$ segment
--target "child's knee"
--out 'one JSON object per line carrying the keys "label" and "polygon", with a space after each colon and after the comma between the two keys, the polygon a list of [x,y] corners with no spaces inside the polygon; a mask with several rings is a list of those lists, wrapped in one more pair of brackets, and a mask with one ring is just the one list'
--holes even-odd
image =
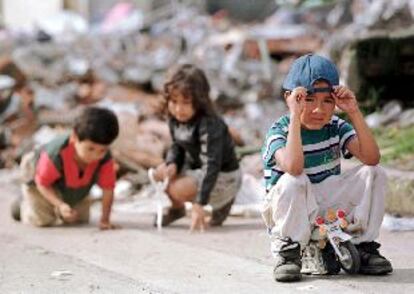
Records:
{"label": "child's knee", "polygon": [[379,165],[372,166],[366,165],[365,165],[361,167],[361,171],[367,174],[368,175],[372,176],[377,179],[385,182],[387,179],[387,175],[384,168],[383,168]]}
{"label": "child's knee", "polygon": [[190,178],[186,177],[188,178],[182,178],[172,182],[168,187],[167,192],[169,196],[176,200],[188,201],[195,197],[197,193],[197,186],[194,181]]}
{"label": "child's knee", "polygon": [[34,214],[23,214],[22,217],[22,223],[30,225],[41,228],[48,227],[55,225],[56,221],[56,218],[50,217],[42,217],[38,215]]}
{"label": "child's knee", "polygon": [[306,199],[307,186],[309,181],[306,175],[302,174],[298,176],[293,176],[289,174],[285,173],[279,180],[277,184],[269,193],[270,198],[273,199],[273,206],[282,201],[284,203],[293,203],[300,204],[305,203]]}
{"label": "child's knee", "polygon": [[306,187],[309,180],[308,180],[307,176],[303,173],[301,175],[297,176],[293,176],[287,173],[284,173],[279,180],[280,181],[280,185],[286,190],[297,193],[303,192],[304,194],[306,191]]}

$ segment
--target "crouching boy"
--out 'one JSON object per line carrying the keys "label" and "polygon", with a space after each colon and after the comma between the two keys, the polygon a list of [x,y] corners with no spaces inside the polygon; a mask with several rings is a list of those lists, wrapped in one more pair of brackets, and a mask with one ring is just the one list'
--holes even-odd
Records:
{"label": "crouching boy", "polygon": [[[263,212],[263,216],[271,237],[271,250],[276,259],[274,278],[278,281],[293,281],[301,279],[301,250],[309,242],[317,215],[324,216],[329,208],[342,209],[348,212],[347,218],[353,228],[353,241],[359,252],[361,260],[360,274],[385,274],[393,271],[390,262],[378,253],[379,244],[374,241],[378,236],[384,213],[384,200],[387,184],[386,174],[378,165],[380,158],[379,148],[358,106],[354,93],[347,88],[339,85],[339,77],[335,65],[329,60],[320,56],[310,54],[298,58],[293,64],[283,84],[284,94],[290,114],[282,117],[272,125],[268,132],[263,149],[264,174],[267,193]],[[354,156],[361,161],[362,165],[341,174],[340,156],[347,158]],[[334,115],[335,106],[345,112],[350,120],[350,124]]]}
{"label": "crouching boy", "polygon": [[114,113],[106,109],[91,107],[85,109],[75,122],[73,130],[70,135],[65,135],[58,137],[37,150],[31,152],[22,157],[21,168],[26,181],[22,186],[23,199],[13,214],[14,218],[28,224],[40,227],[67,224],[87,223],[89,219],[90,200],[88,196],[91,187],[96,183],[103,189],[102,214],[99,225],[101,229],[114,229],[110,221],[110,215],[113,198],[113,191],[116,179],[114,163],[109,150],[109,146],[118,135],[119,129],[117,118]]}

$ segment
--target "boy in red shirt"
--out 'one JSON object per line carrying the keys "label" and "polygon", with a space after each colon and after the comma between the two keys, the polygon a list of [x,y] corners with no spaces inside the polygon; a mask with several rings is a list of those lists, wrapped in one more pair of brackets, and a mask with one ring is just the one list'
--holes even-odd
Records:
{"label": "boy in red shirt", "polygon": [[20,205],[20,213],[14,213],[13,217],[17,220],[21,219],[23,223],[41,227],[56,225],[64,223],[68,224],[85,223],[89,222],[89,213],[90,203],[88,195],[92,186],[96,183],[103,189],[102,212],[100,223],[100,229],[114,229],[110,221],[110,213],[113,200],[113,191],[116,179],[114,163],[109,150],[109,145],[118,137],[119,127],[115,114],[109,110],[95,107],[85,109],[77,119],[71,134],[58,137],[41,148],[24,156],[21,164],[22,170],[26,177],[26,183],[22,185],[23,198]]}

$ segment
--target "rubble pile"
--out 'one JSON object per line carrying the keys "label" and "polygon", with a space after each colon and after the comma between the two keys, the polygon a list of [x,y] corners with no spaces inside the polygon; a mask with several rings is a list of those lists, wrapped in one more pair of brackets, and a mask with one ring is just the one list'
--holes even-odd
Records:
{"label": "rubble pile", "polygon": [[[318,52],[336,59],[346,83],[356,91],[379,96],[379,92],[371,93],[361,81],[366,81],[360,72],[361,62],[357,48],[361,39],[373,38],[378,29],[388,32],[413,23],[414,5],[411,0],[383,1],[342,0],[338,1],[286,1],[275,1],[286,5],[278,5],[274,13],[259,23],[232,23],[221,10],[210,17],[191,7],[177,4],[146,15],[129,4],[117,4],[99,24],[90,25],[78,15],[68,12],[39,24],[39,30],[32,34],[4,33],[0,38],[6,40],[1,44],[0,74],[14,78],[13,85],[9,85],[0,78],[0,117],[2,124],[0,131],[0,167],[11,167],[18,162],[22,154],[37,144],[42,144],[58,133],[66,131],[82,107],[93,104],[111,108],[118,115],[121,125],[121,133],[113,147],[113,153],[119,165],[120,174],[139,173],[135,186],[145,185],[145,171],[160,163],[171,142],[163,110],[162,85],[169,68],[176,63],[188,62],[196,64],[205,70],[211,85],[211,96],[230,127],[236,142],[244,171],[257,180],[262,172],[258,155],[264,134],[270,123],[288,110],[280,96],[283,78],[294,58],[309,52]],[[396,101],[388,103],[383,110],[367,118],[373,127],[396,121],[401,114],[408,119],[401,119],[401,125],[414,124],[410,115],[413,110],[404,110],[405,104]],[[246,177],[242,194],[251,195],[258,185],[251,177]],[[402,59],[412,60],[414,48],[409,46],[397,52]],[[407,76],[413,73],[406,61]],[[312,2],[320,2],[324,5],[308,5]]]}

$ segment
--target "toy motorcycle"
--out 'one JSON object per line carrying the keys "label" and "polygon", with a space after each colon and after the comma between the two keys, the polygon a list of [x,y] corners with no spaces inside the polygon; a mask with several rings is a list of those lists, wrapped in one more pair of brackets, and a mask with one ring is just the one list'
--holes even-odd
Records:
{"label": "toy motorcycle", "polygon": [[[346,272],[350,274],[354,274],[358,272],[360,267],[360,257],[355,245],[351,243],[352,236],[343,231],[347,228],[348,224],[345,218],[345,214],[343,210],[339,210],[335,213],[334,209],[328,209],[326,220],[319,215],[316,219],[316,225],[320,230],[314,230],[310,243],[305,248],[302,255],[302,273],[309,274],[335,274],[339,272],[341,267]],[[331,249],[331,258],[327,261],[327,250]]]}

